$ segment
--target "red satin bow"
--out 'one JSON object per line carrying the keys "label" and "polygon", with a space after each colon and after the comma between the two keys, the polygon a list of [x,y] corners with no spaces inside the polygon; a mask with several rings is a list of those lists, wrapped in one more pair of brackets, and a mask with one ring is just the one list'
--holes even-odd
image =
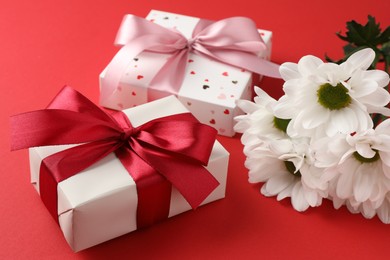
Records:
{"label": "red satin bow", "polygon": [[24,113],[11,117],[11,149],[16,150],[30,147],[65,144],[82,144],[46,157],[41,163],[40,176],[40,192],[42,200],[54,218],[58,221],[57,204],[57,184],[85,169],[109,154],[114,152],[136,182],[138,196],[137,227],[147,226],[161,219],[168,218],[171,189],[171,184],[179,190],[194,209],[219,185],[216,179],[202,166],[207,164],[216,136],[216,130],[208,126],[201,124],[189,113],[173,115],[153,120],[138,127],[133,127],[127,117],[121,112],[115,112],[107,113],[72,88],[65,86],[50,104],[47,109]]}
{"label": "red satin bow", "polygon": [[104,103],[104,99],[108,99],[115,91],[123,74],[133,58],[144,51],[149,51],[170,54],[172,55],[165,64],[156,74],[152,80],[149,87],[155,91],[177,94],[183,81],[189,52],[205,56],[212,59],[262,75],[280,78],[279,65],[257,57],[258,53],[267,49],[257,30],[255,23],[247,17],[233,17],[214,22],[200,20],[193,32],[192,39],[187,39],[178,31],[166,28],[142,18],[131,15],[126,15],[123,20],[116,39],[116,44],[123,46],[110,63],[106,69],[105,76],[102,80],[101,97],[101,103]]}

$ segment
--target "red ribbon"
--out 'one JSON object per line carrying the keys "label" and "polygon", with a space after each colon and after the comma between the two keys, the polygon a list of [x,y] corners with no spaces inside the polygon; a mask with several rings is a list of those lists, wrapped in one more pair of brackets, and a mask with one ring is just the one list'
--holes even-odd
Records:
{"label": "red ribbon", "polygon": [[171,184],[182,194],[194,209],[220,184],[202,165],[207,165],[216,136],[216,130],[200,123],[189,113],[179,114],[156,119],[148,122],[138,127],[133,127],[125,114],[119,111],[106,112],[94,104],[85,97],[70,87],[65,86],[50,104],[47,109],[24,113],[11,117],[11,150],[40,146],[67,144],[82,144],[48,156],[42,161],[40,171],[40,192],[42,200],[53,217],[58,221],[57,204],[57,184],[85,169],[109,154],[114,152],[136,183],[138,196],[137,221],[137,227],[143,227],[168,217],[169,212],[171,189]]}

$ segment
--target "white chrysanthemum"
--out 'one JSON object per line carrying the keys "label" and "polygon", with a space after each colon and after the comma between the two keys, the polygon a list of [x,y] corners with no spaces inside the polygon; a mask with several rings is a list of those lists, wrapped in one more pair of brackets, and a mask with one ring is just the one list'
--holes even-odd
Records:
{"label": "white chrysanthemum", "polygon": [[242,100],[238,101],[237,105],[247,114],[234,118],[238,121],[235,127],[235,131],[243,133],[241,140],[244,145],[244,152],[247,157],[245,165],[249,170],[249,182],[254,183],[261,182],[265,182],[261,190],[262,193],[267,196],[277,196],[278,201],[291,196],[291,201],[294,208],[299,211],[304,211],[310,206],[314,207],[320,205],[323,197],[327,196],[326,187],[320,178],[322,169],[314,167],[313,162],[313,157],[310,151],[309,138],[296,138],[292,139],[286,134],[286,130],[289,120],[280,119],[275,117],[273,113],[273,108],[277,101],[266,94],[263,90],[256,88],[255,91],[258,95],[253,102]]}
{"label": "white chrysanthemum", "polygon": [[235,132],[243,133],[240,141],[245,145],[244,150],[245,155],[249,151],[263,145],[264,143],[264,137],[275,139],[287,138],[284,131],[288,122],[285,120],[276,119],[273,114],[273,107],[277,101],[271,97],[266,92],[255,86],[255,91],[257,95],[254,99],[254,103],[247,100],[238,100],[237,103],[238,107],[242,109],[246,114],[235,117],[237,123],[234,127]]}
{"label": "white chrysanthemum", "polygon": [[378,70],[367,70],[375,57],[373,49],[363,49],[350,56],[347,61],[339,65],[332,63],[325,63],[319,58],[312,56],[305,56],[297,63],[285,63],[281,65],[280,70],[282,76],[285,81],[284,88],[285,94],[274,107],[274,113],[278,118],[291,119],[287,132],[290,136],[302,135],[316,137],[325,135],[332,136],[338,133],[350,133],[370,129],[373,125],[369,113],[379,113],[390,115],[389,109],[384,108],[390,100],[390,95],[384,88],[389,82],[389,76],[386,72]]}
{"label": "white chrysanthemum", "polygon": [[383,201],[379,206],[374,204],[368,200],[361,203],[354,200],[353,198],[349,200],[341,199],[336,196],[332,198],[333,204],[336,209],[338,209],[342,206],[345,205],[350,212],[354,214],[361,213],[365,218],[370,219],[377,215],[382,222],[386,224],[390,224],[390,192],[388,192]]}
{"label": "white chrysanthemum", "polygon": [[317,173],[320,169],[316,169],[310,163],[309,146],[307,140],[292,140],[287,138],[285,139],[273,140],[269,139],[265,142],[267,146],[259,147],[248,152],[247,158],[245,165],[249,170],[249,182],[254,183],[261,182],[265,182],[261,189],[262,194],[266,196],[277,196],[277,200],[281,200],[287,197],[291,197],[291,202],[294,208],[298,211],[305,211],[309,206],[313,207],[321,205],[323,197],[327,197],[327,193],[315,188]]}
{"label": "white chrysanthemum", "polygon": [[[317,144],[316,159],[315,165],[318,167],[328,167],[323,171],[324,178],[328,178],[331,183],[330,193],[336,209],[345,203],[351,212],[361,212],[365,217],[370,218],[376,214],[376,211],[380,211],[381,216],[385,216],[388,205],[389,207],[387,195],[390,190],[390,118],[379,124],[375,130],[371,129],[359,132],[353,135],[345,135],[339,134],[331,138],[327,137],[319,140]],[[387,203],[386,206],[382,203]]]}

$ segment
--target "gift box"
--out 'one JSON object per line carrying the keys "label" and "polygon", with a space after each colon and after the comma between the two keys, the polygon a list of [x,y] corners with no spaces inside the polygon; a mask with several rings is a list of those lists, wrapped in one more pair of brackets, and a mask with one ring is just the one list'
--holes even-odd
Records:
{"label": "gift box", "polygon": [[[139,226],[140,196],[138,183],[126,167],[120,155],[112,152],[87,168],[68,178],[58,183],[56,191],[58,197],[57,212],[58,222],[66,240],[74,251],[79,251],[133,231]],[[163,119],[168,116],[175,116],[190,115],[185,107],[173,95],[134,108],[123,110],[124,115],[129,118],[131,124],[134,128],[146,126],[156,119]],[[228,161],[229,155],[219,142],[212,140],[210,147],[211,151],[207,166],[200,167],[207,170],[219,184],[205,198],[200,204],[201,205],[223,198],[225,194]],[[42,168],[43,160],[49,156],[81,145],[51,145],[31,148],[29,149],[31,173],[31,181],[42,197]],[[166,217],[171,217],[191,209],[190,204],[176,188],[173,184],[168,190],[167,206],[169,210]],[[15,150],[26,147],[23,135],[25,121],[22,113],[22,119],[16,117],[13,128],[13,141],[21,145],[13,145]],[[151,191],[154,196],[153,201],[158,204],[161,196],[158,191]],[[33,134],[42,131],[38,123],[38,129],[34,129]],[[61,106],[69,107],[69,103],[66,99]],[[80,109],[88,113],[96,108]],[[82,157],[84,153],[76,152],[70,153]],[[68,132],[66,138],[72,138],[73,133]],[[66,88],[64,92],[69,92],[73,95],[73,91]],[[133,130],[125,132],[130,136],[134,131]],[[132,149],[138,153],[135,144]],[[98,118],[105,117],[99,112]],[[153,139],[162,139],[159,135]],[[215,129],[209,128],[214,131],[214,139],[216,133]],[[157,140],[165,145],[165,141]],[[183,143],[182,138],[177,143]],[[157,127],[157,133],[161,127]],[[130,164],[136,164],[132,160]],[[149,149],[147,145],[145,149]]]}
{"label": "gift box", "polygon": [[[234,136],[234,117],[243,113],[234,103],[239,99],[251,99],[253,88],[253,73],[239,66],[233,66],[194,52],[190,52],[184,63],[177,67],[183,67],[184,78],[178,90],[173,90],[169,87],[165,88],[170,82],[163,86],[166,90],[158,90],[151,88],[150,84],[156,81],[156,73],[166,65],[172,55],[157,51],[145,51],[133,57],[127,57],[128,62],[120,73],[118,84],[111,83],[116,86],[107,87],[107,70],[113,63],[114,59],[100,75],[101,100],[100,104],[106,107],[119,110],[139,105],[174,93],[178,98],[200,122],[211,126],[218,130],[219,135]],[[147,15],[146,20],[181,33],[189,40],[198,23],[207,21],[199,18],[153,10]],[[257,30],[255,26],[255,32],[262,38],[265,48],[256,55],[264,61],[270,59],[271,53],[272,32],[265,30]],[[123,35],[132,33],[130,28],[125,28],[128,22],[125,16],[116,40],[117,44],[125,44],[128,39]],[[235,28],[234,34],[240,35],[239,28]],[[124,55],[118,52],[117,56]],[[258,78],[258,73],[255,78]]]}

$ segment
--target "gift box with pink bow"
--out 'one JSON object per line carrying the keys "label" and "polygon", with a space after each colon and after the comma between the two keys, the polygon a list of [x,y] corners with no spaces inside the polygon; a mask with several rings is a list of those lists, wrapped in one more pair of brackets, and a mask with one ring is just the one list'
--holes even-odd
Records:
{"label": "gift box with pink bow", "polygon": [[236,106],[236,99],[251,99],[255,75],[279,77],[278,65],[270,62],[272,32],[264,30],[258,30],[254,22],[248,18],[242,17],[233,17],[214,22],[193,17],[152,10],[145,19],[131,15],[125,15],[114,43],[122,47],[109,64],[100,75],[100,89],[101,93],[100,104],[109,108],[120,110],[135,106],[173,94],[182,102],[199,121],[217,129],[219,134],[227,136],[234,135],[234,117],[243,112]]}
{"label": "gift box with pink bow", "polygon": [[70,87],[64,87],[46,109],[21,114],[11,117],[11,148],[16,150],[30,147],[31,180],[39,193],[44,204],[62,230],[67,241],[74,251],[79,251],[114,238],[207,203],[225,197],[226,178],[229,154],[215,138],[217,131],[212,127],[199,123],[175,97],[171,96],[123,111],[106,110],[95,105],[85,97]]}

